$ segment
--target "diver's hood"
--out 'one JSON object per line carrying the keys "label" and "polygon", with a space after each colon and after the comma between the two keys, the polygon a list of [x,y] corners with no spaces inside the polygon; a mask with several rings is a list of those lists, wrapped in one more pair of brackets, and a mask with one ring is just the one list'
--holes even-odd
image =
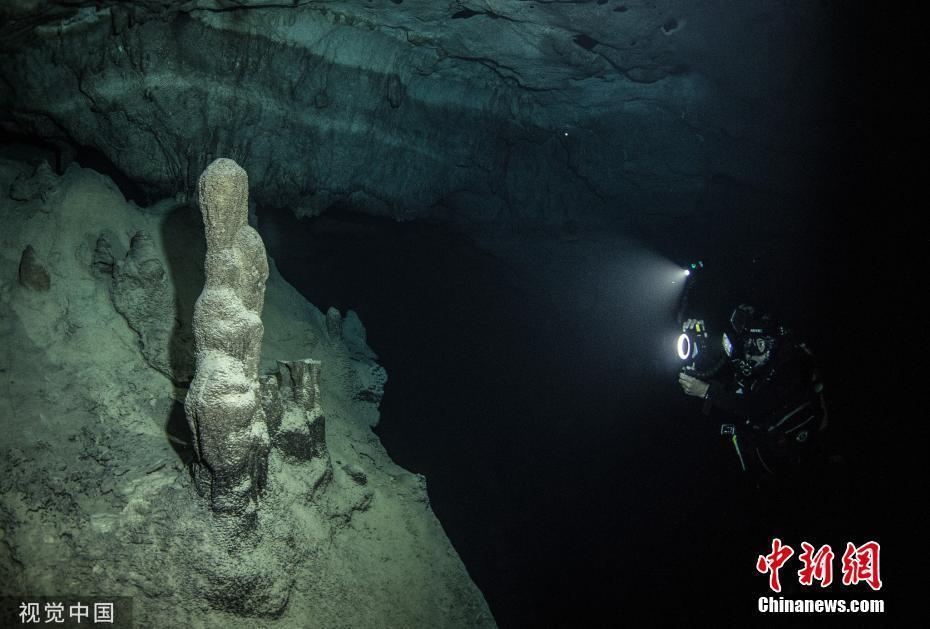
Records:
{"label": "diver's hood", "polygon": [[725,335],[724,345],[729,348],[729,355],[734,368],[742,377],[753,377],[769,366],[786,331],[775,323],[770,315],[760,313],[750,304],[739,304],[731,314],[730,321],[735,337],[731,339]]}

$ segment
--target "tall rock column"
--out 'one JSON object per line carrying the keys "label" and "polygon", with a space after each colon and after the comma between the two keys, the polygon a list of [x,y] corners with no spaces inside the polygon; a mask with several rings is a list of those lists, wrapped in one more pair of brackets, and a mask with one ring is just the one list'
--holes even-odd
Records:
{"label": "tall rock column", "polygon": [[206,231],[205,286],[195,305],[193,319],[196,354],[196,370],[184,405],[195,448],[194,478],[200,494],[209,495],[215,511],[241,513],[250,509],[265,485],[270,440],[260,397],[258,374],[263,328],[261,319],[268,268],[264,246],[258,233],[247,224],[248,177],[245,171],[231,159],[217,159],[208,166],[199,179],[199,202]]}

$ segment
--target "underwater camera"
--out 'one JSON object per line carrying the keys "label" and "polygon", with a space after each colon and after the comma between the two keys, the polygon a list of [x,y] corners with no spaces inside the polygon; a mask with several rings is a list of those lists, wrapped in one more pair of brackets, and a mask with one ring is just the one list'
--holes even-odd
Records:
{"label": "underwater camera", "polygon": [[703,274],[704,263],[698,260],[683,269],[683,274],[687,277],[678,312],[678,320],[681,325],[681,333],[678,337],[676,347],[679,358],[684,364],[680,371],[696,377],[706,377],[718,371],[724,363],[729,350],[726,346],[729,340],[724,336],[722,346],[719,335],[712,336],[703,318],[689,318],[685,321],[685,314],[689,309],[689,300],[698,276]]}
{"label": "underwater camera", "polygon": [[697,373],[706,361],[705,356],[709,355],[710,336],[703,320],[697,319],[690,319],[682,324],[682,332],[677,339],[677,353],[679,358],[686,363],[682,368],[682,372]]}
{"label": "underwater camera", "polygon": [[685,363],[680,371],[699,378],[713,375],[724,365],[728,353],[727,346],[729,339],[723,334],[723,344],[719,342],[719,336],[712,336],[705,323],[702,319],[689,319],[682,324],[682,332],[677,339],[677,353],[680,360]]}

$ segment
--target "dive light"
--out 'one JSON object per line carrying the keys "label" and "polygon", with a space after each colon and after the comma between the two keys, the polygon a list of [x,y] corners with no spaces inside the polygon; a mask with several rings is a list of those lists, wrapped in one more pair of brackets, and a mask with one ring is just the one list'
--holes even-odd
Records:
{"label": "dive light", "polygon": [[685,369],[696,370],[698,362],[706,351],[709,344],[709,334],[703,320],[688,320],[682,326],[682,332],[679,336],[677,342],[677,351],[679,359],[686,362]]}

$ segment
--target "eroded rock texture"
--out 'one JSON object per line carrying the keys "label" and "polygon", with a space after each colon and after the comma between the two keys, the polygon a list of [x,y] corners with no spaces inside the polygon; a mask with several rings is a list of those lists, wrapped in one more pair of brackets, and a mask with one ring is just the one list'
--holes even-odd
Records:
{"label": "eroded rock texture", "polygon": [[248,178],[245,171],[231,159],[217,159],[203,172],[198,183],[199,199],[206,233],[205,286],[194,308],[194,331],[196,347],[196,371],[184,404],[197,458],[195,474],[200,490],[210,495],[214,509],[225,512],[244,512],[262,491],[266,478],[270,439],[262,406],[258,374],[263,328],[261,317],[268,266],[261,238],[247,223]]}
{"label": "eroded rock texture", "polygon": [[263,399],[266,404],[266,415],[275,417],[274,428],[271,433],[273,446],[290,462],[302,465],[309,490],[306,498],[311,500],[332,481],[332,466],[326,440],[326,421],[321,398],[320,377],[322,365],[321,361],[310,359],[292,361],[278,361],[278,372],[263,382]]}
{"label": "eroded rock texture", "polygon": [[38,292],[45,292],[49,290],[51,282],[49,274],[44,264],[40,261],[34,248],[29,244],[24,250],[21,257],[18,274],[19,281],[22,286]]}
{"label": "eroded rock texture", "polygon": [[[144,231],[139,231],[131,238],[129,250],[121,264],[114,266],[111,294],[115,308],[139,336],[142,354],[149,364],[176,381],[185,382],[190,380],[193,365],[189,347],[190,343],[189,333],[184,333],[177,318],[178,308],[174,292],[167,279],[165,265],[158,254],[150,235]],[[106,262],[96,258],[97,253],[105,257],[105,252],[98,249],[95,253],[96,264],[106,267]]]}
{"label": "eroded rock texture", "polygon": [[683,215],[706,210],[718,181],[782,196],[796,194],[821,175],[815,167],[831,138],[832,17],[828,3],[605,0],[534,2],[464,0],[453,2],[347,0],[343,2],[271,2],[267,0],[191,0],[186,2],[62,0],[5,4],[6,23],[0,27],[0,124],[7,130],[57,143],[63,154],[92,146],[150,194],[166,196],[194,188],[196,175],[217,155],[229,155],[248,170],[257,204],[292,208],[299,214],[315,214],[335,203],[402,219],[424,216],[467,223],[547,225],[573,232],[595,218]]}
{"label": "eroded rock texture", "polygon": [[[32,167],[0,159],[0,243],[6,255],[0,285],[0,365],[6,384],[0,418],[0,596],[15,600],[28,593],[99,591],[131,602],[135,627],[222,627],[226,629],[341,627],[380,629],[384,627],[494,628],[492,615],[428,503],[424,480],[396,466],[369,427],[378,420],[375,405],[353,399],[356,387],[347,370],[373,366],[339,341],[327,342],[324,316],[275,272],[270,273],[263,307],[265,364],[276,372],[258,377],[270,437],[290,432],[301,438],[293,455],[273,446],[268,458],[269,480],[258,510],[244,516],[215,513],[193,497],[193,481],[184,471],[191,454],[185,418],[175,399],[180,390],[139,357],[135,334],[115,311],[108,296],[114,273],[156,288],[162,268],[186,315],[203,288],[204,237],[198,212],[144,213],[121,198],[110,181],[89,170],[71,167],[60,179],[53,203],[10,198],[9,184],[30,178]],[[234,353],[226,373],[199,371],[203,399],[214,392],[223,404],[249,398],[252,391],[251,358],[222,340],[248,342],[243,336],[209,337],[214,332],[256,319],[239,306],[218,313],[200,309],[197,322],[210,344],[200,344],[207,354]],[[246,291],[242,269],[220,265],[222,283],[212,274],[209,287],[231,296],[224,306],[246,301],[258,307],[261,284]],[[30,245],[50,275],[50,291],[38,293],[18,285],[20,256]],[[200,461],[209,484],[212,464],[221,472],[229,459],[216,459],[211,451]],[[232,247],[216,246],[210,252],[230,261],[243,251],[235,237]],[[196,434],[205,448],[218,425],[204,422]],[[232,413],[201,416],[200,420],[239,420],[239,405]],[[274,358],[312,356],[322,362],[293,360],[276,370]],[[246,385],[244,394],[226,389],[228,378]],[[245,175],[230,199],[245,195]],[[250,268],[263,276],[260,256]],[[314,426],[317,441],[305,440]],[[327,435],[321,438],[324,410]]]}
{"label": "eroded rock texture", "polygon": [[58,189],[57,177],[47,162],[42,161],[31,175],[19,175],[11,185],[9,193],[11,198],[18,201],[34,201],[38,200],[44,203],[48,201]]}
{"label": "eroded rock texture", "polygon": [[174,288],[168,278],[166,267],[149,233],[143,230],[133,234],[127,251],[117,235],[107,230],[98,236],[91,261],[91,268],[97,276],[108,282],[110,296],[116,311],[120,313],[138,337],[141,352],[147,363],[177,383],[188,383],[193,375],[192,337],[190,329],[179,318],[179,306]]}

